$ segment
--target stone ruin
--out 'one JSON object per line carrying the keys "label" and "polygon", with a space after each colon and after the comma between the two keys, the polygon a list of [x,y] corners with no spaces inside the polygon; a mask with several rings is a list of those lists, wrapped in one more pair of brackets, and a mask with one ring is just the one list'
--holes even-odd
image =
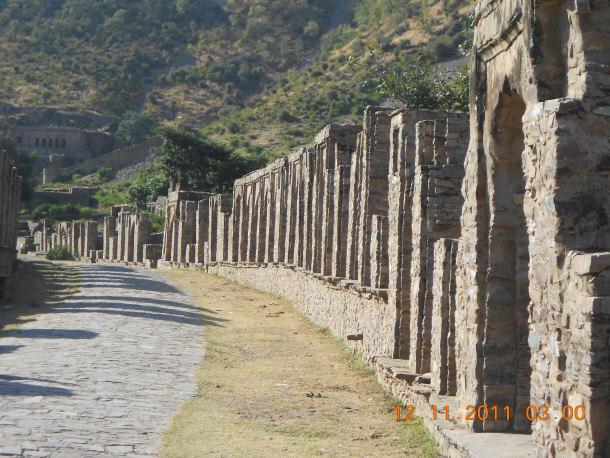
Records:
{"label": "stone ruin", "polygon": [[21,184],[21,179],[18,175],[13,161],[9,157],[6,151],[0,149],[0,300],[6,295],[9,284],[13,265],[16,259],[16,250],[15,250],[17,230],[17,214],[20,200]]}
{"label": "stone ruin", "polygon": [[[173,190],[168,194],[163,242],[150,240],[144,217],[124,211],[107,219],[100,258],[141,263],[162,268],[185,267],[205,270],[292,300],[296,307],[320,326],[326,326],[377,369],[380,382],[406,403],[415,406],[447,455],[479,453],[483,442],[501,457],[497,443],[519,456],[610,456],[610,230],[610,151],[608,133],[610,110],[609,3],[601,0],[482,0],[476,5],[474,47],[471,59],[471,115],[422,110],[410,111],[368,107],[362,126],[329,126],[317,135],[314,148],[304,148],[236,181],[233,196]],[[450,419],[434,419],[429,406],[449,407]],[[500,413],[509,408],[509,417],[478,414],[496,407]],[[549,415],[526,415],[528,405]],[[581,413],[566,421],[564,410],[575,412]]]}
{"label": "stone ruin", "polygon": [[139,212],[133,207],[129,205],[120,205],[112,208],[109,216],[104,217],[104,223],[101,229],[96,221],[78,222],[63,222],[55,223],[51,220],[44,220],[39,223],[21,223],[29,228],[21,232],[16,245],[22,254],[32,252],[43,254],[56,247],[66,246],[75,258],[93,262],[101,261],[116,262],[122,262],[149,268],[155,268],[160,257],[163,238],[163,233],[151,234],[151,225],[148,214]]}

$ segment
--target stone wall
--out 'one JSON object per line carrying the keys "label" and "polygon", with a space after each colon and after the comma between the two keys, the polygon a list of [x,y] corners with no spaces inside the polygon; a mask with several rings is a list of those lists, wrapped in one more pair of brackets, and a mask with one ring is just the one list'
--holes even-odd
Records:
{"label": "stone wall", "polygon": [[[402,111],[370,107],[365,112],[363,126],[329,125],[317,135],[312,149],[305,148],[235,181],[233,196],[177,191],[169,192],[161,267],[188,267],[212,270],[249,285],[291,298],[299,309],[318,323],[329,327],[341,338],[352,336],[351,345],[369,359],[381,355],[394,358],[402,352],[413,355],[409,362],[414,372],[430,371],[432,328],[432,288],[434,268],[434,243],[441,238],[459,237],[459,219],[462,203],[460,191],[468,139],[467,117],[461,114],[427,111]],[[396,199],[397,193],[408,189],[408,198]],[[404,277],[399,285],[405,289],[398,292],[398,270]]]}
{"label": "stone wall", "polygon": [[[602,456],[610,454],[608,393],[602,394],[597,388],[607,389],[607,340],[603,339],[606,316],[601,308],[593,311],[586,305],[605,301],[605,287],[582,290],[584,277],[597,284],[606,282],[603,264],[589,272],[574,273],[571,256],[602,260],[610,247],[609,215],[610,205],[608,165],[610,154],[607,135],[609,108],[607,65],[610,5],[606,2],[581,1],[571,2],[480,1],[477,6],[475,40],[471,63],[471,141],[465,165],[464,197],[456,276],[456,354],[458,371],[457,394],[461,405],[509,406],[516,414],[509,420],[464,422],[474,431],[532,431],[534,440],[553,456]],[[528,421],[524,413],[527,405],[547,406],[553,419]],[[563,407],[585,406],[586,418],[581,421],[561,421]]]}
{"label": "stone wall", "polygon": [[52,164],[45,171],[48,175],[47,181],[43,181],[43,184],[52,182],[53,178],[59,175],[71,175],[77,172],[88,174],[93,172],[102,167],[107,167],[111,168],[115,171],[131,163],[146,157],[150,154],[151,149],[162,145],[162,141],[160,137],[153,137],[140,144],[134,145],[119,149],[113,151],[66,168],[56,167]]}
{"label": "stone wall", "polygon": [[20,199],[21,183],[21,179],[18,175],[13,162],[9,157],[6,151],[0,150],[0,300],[6,295],[9,285],[12,267],[16,258],[17,220],[17,215]]}
{"label": "stone wall", "polygon": [[[449,421],[426,418],[450,455],[469,448],[457,444],[482,432],[516,454],[577,457],[610,455],[610,227],[609,65],[610,6],[607,2],[588,0],[480,0],[476,6],[474,46],[471,59],[471,116],[424,110],[413,111],[368,107],[361,126],[329,126],[317,135],[314,143],[236,181],[232,197],[174,190],[169,193],[162,248],[145,243],[143,252],[160,256],[159,267],[190,267],[217,273],[253,287],[289,298],[307,317],[344,339],[379,371],[381,382],[406,401],[425,411],[431,405],[450,408]],[[108,243],[108,251],[123,259],[132,216],[125,215]],[[529,421],[525,411],[531,405],[539,414]]]}
{"label": "stone wall", "polygon": [[67,189],[46,189],[34,191],[30,206],[35,207],[42,204],[66,205],[67,204],[85,206],[89,206],[90,197],[94,195],[100,188],[84,187],[74,187]]}
{"label": "stone wall", "polygon": [[156,267],[158,261],[161,257],[163,234],[151,234],[151,224],[147,213],[138,213],[132,206],[126,205],[112,207],[109,215],[104,217],[103,228],[100,229],[96,221],[82,222],[61,222],[55,223],[51,220],[45,220],[34,226],[28,236],[22,237],[22,242],[31,240],[32,244],[26,244],[19,248],[25,253],[31,250],[43,254],[56,247],[66,246],[76,258],[96,262],[101,261],[126,263],[150,267]]}

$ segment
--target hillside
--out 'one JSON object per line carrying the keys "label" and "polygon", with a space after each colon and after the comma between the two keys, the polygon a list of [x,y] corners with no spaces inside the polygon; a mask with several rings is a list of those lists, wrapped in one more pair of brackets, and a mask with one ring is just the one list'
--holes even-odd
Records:
{"label": "hillside", "polygon": [[[182,98],[196,99],[203,108],[196,112],[204,118],[224,105],[229,105],[258,90],[273,79],[274,75],[292,68],[317,47],[319,37],[327,28],[326,16],[333,13],[335,1],[315,0],[260,0],[247,2],[231,0],[1,0],[0,5],[0,55],[3,61],[0,94],[3,100],[18,105],[51,105],[72,106],[116,114],[143,107],[147,102],[161,117],[171,117]],[[161,110],[154,109],[158,102]]]}
{"label": "hillside", "polygon": [[[328,121],[350,116],[377,99],[371,86],[362,85],[372,76],[369,71],[355,71],[346,64],[349,55],[366,54],[367,47],[385,42],[384,52],[390,61],[411,56],[417,51],[428,51],[433,59],[442,60],[455,57],[457,45],[464,40],[463,23],[473,4],[468,0],[444,0],[440,3],[429,0],[249,0],[133,0],[1,0],[0,5],[0,55],[4,63],[0,79],[0,100],[19,106],[49,105],[90,109],[105,114],[120,115],[128,110],[144,110],[162,122],[186,122],[199,128],[222,119],[210,128],[219,136],[230,139],[221,129],[228,128],[230,134],[245,133],[241,125],[247,121],[257,131],[262,123],[270,127],[288,125],[290,139],[284,146],[298,141],[303,129],[306,136]],[[246,140],[275,150],[280,147],[257,137]]]}

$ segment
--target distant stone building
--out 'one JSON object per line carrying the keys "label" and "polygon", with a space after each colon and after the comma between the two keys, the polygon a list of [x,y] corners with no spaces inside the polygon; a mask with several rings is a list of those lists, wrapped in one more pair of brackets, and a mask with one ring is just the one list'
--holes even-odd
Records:
{"label": "distant stone building", "polygon": [[40,164],[45,165],[51,163],[50,155],[62,155],[66,158],[73,158],[80,162],[90,159],[110,150],[113,145],[113,138],[107,133],[63,127],[43,127],[21,126],[12,126],[11,131],[24,151],[37,152]]}

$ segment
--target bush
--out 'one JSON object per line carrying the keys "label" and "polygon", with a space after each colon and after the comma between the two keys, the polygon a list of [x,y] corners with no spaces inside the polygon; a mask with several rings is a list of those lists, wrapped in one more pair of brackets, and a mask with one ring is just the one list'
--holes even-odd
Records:
{"label": "bush", "polygon": [[165,216],[159,215],[157,215],[153,213],[152,213],[150,214],[149,215],[149,219],[151,223],[151,232],[154,233],[159,233],[164,231],[165,223]]}
{"label": "bush", "polygon": [[114,176],[114,172],[112,168],[108,167],[102,167],[97,170],[97,178],[98,182],[103,183],[110,181]]}
{"label": "bush", "polygon": [[63,245],[50,249],[46,255],[46,259],[51,260],[74,260],[74,256],[67,246]]}

